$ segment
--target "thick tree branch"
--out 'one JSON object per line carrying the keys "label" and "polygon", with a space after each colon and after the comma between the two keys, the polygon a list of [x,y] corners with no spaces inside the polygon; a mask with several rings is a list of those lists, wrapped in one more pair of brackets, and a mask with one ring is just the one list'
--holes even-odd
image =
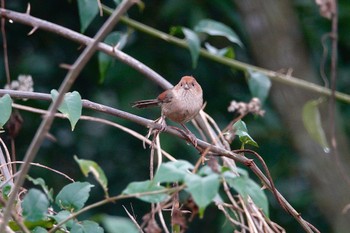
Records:
{"label": "thick tree branch", "polygon": [[[87,45],[92,43],[93,39],[70,29],[61,26],[41,19],[35,17],[25,13],[20,13],[13,11],[5,9],[0,9],[0,16],[8,19],[18,23],[24,24],[30,26],[34,28],[40,29],[51,32],[68,39],[76,42],[80,44]],[[160,75],[141,62],[128,55],[121,51],[111,46],[101,42],[97,44],[97,49],[117,59],[121,62],[126,64],[138,71],[160,86],[164,89],[168,89],[172,87],[170,83]]]}
{"label": "thick tree branch", "polygon": [[24,157],[24,162],[21,166],[19,171],[20,173],[16,180],[12,190],[10,191],[12,192],[6,204],[3,215],[2,222],[0,226],[0,232],[4,231],[8,222],[19,190],[22,186],[26,175],[30,167],[31,163],[35,157],[53,122],[55,112],[62,101],[65,93],[69,91],[79,74],[94,53],[98,44],[111,30],[121,17],[135,2],[135,0],[124,0],[108,19],[97,33],[93,40],[86,48],[73,65],[67,74],[58,91],[59,93],[56,100],[51,103],[47,114],[44,118],[39,127]]}

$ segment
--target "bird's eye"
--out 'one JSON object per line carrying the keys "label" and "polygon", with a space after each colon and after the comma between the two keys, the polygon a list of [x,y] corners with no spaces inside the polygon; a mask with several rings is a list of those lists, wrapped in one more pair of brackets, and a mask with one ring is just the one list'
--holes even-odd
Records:
{"label": "bird's eye", "polygon": [[192,84],[193,88],[195,85],[193,82]]}
{"label": "bird's eye", "polygon": [[180,85],[182,88],[183,84],[183,83],[181,83]]}

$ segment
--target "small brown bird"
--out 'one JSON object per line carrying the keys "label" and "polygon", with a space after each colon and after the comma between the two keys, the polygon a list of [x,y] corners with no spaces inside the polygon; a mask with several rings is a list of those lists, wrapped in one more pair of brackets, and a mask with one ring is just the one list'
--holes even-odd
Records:
{"label": "small brown bird", "polygon": [[155,99],[137,101],[133,103],[133,107],[141,108],[145,108],[159,106],[161,107],[161,118],[168,118],[173,121],[180,124],[188,131],[189,131],[184,124],[194,118],[198,114],[201,109],[203,105],[203,94],[202,89],[194,77],[190,76],[184,76],[177,85],[170,89],[163,92]]}

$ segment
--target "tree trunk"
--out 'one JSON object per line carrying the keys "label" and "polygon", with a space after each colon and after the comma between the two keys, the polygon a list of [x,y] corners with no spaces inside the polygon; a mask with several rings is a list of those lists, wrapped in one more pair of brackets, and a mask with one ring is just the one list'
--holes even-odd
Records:
{"label": "tree trunk", "polygon": [[[313,94],[284,84],[274,83],[270,95],[273,103],[280,115],[288,131],[296,149],[301,158],[301,169],[307,174],[313,189],[314,194],[317,198],[317,205],[329,221],[335,232],[349,232],[350,227],[349,214],[342,214],[342,211],[346,205],[350,203],[350,191],[349,186],[344,180],[344,176],[341,174],[333,156],[324,152],[321,147],[312,140],[304,128],[302,120],[302,108],[305,103],[312,98],[318,98]],[[242,17],[244,26],[250,42],[250,46],[254,59],[258,66],[277,71],[282,70],[292,69],[294,76],[299,77],[312,82],[318,82],[318,75],[313,69],[303,42],[301,34],[291,1],[287,0],[281,0],[277,1],[273,0],[234,0]],[[338,130],[338,140],[339,154],[342,159],[342,164],[345,168],[349,168],[349,160],[343,159],[349,156],[348,146],[344,141],[345,136]],[[322,112],[322,117],[324,121],[324,125],[328,125],[327,112]]]}

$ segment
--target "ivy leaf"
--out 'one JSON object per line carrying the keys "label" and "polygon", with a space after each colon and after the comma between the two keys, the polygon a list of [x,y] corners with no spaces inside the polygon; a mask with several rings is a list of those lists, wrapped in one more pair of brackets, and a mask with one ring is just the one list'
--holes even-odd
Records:
{"label": "ivy leaf", "polygon": [[1,108],[0,115],[0,129],[2,128],[9,119],[11,115],[12,111],[12,100],[10,96],[11,95],[6,94],[0,98],[0,110]]}
{"label": "ivy leaf", "polygon": [[[109,69],[115,60],[109,55],[103,52],[98,52],[98,63],[99,65],[100,83],[104,83],[103,82],[107,74],[108,69]],[[126,44],[127,40],[127,35],[126,33],[118,32],[112,32],[105,38],[104,42],[114,47],[114,46],[118,46],[118,50],[122,50]]]}
{"label": "ivy leaf", "polygon": [[[123,191],[122,193],[125,194],[141,194],[145,192],[148,192],[165,190],[165,187],[158,185],[155,184],[155,182],[147,180],[148,181],[134,182],[130,183]],[[141,195],[137,198],[146,202],[152,203],[156,203],[161,202],[168,198],[168,195],[164,193],[158,193],[160,194]]]}
{"label": "ivy leaf", "polygon": [[94,186],[87,182],[74,182],[63,187],[61,191],[58,194],[56,198],[56,204],[60,206],[62,208],[72,212],[77,211],[84,207],[85,203],[89,197],[90,189]]}
{"label": "ivy leaf", "polygon": [[101,221],[104,227],[108,233],[126,233],[124,232],[131,233],[139,233],[139,231],[135,225],[129,218],[119,217],[115,216],[103,215]]}
{"label": "ivy leaf", "polygon": [[154,177],[154,181],[162,183],[163,182],[172,182],[183,181],[185,176],[188,174],[188,169],[193,169],[193,165],[187,161],[183,160],[176,160],[178,161],[173,161],[165,163],[162,163]]}
{"label": "ivy leaf", "polygon": [[271,85],[271,80],[265,75],[259,72],[249,70],[247,74],[248,78],[248,84],[251,94],[252,92],[253,97],[256,97],[260,99],[261,103],[264,103],[269,93],[269,92]]}
{"label": "ivy leaf", "polygon": [[[70,217],[71,213],[70,212],[66,210],[63,210],[59,212],[55,215],[51,216],[50,217],[55,220],[56,223],[59,223],[63,221],[69,217]],[[67,228],[65,227],[71,228],[74,222],[74,221],[72,218],[70,221],[69,219],[67,223],[66,221],[66,223],[61,226],[65,228]]]}
{"label": "ivy leaf", "polygon": [[86,221],[78,222],[74,222],[73,226],[72,227],[70,232],[73,233],[102,233],[104,232],[103,228],[100,227],[96,222],[88,220],[84,220]]}
{"label": "ivy leaf", "polygon": [[97,0],[77,0],[78,5],[78,9],[80,20],[81,27],[81,31],[83,34],[94,18],[95,18],[99,11],[98,6]]}
{"label": "ivy leaf", "polygon": [[44,179],[40,178],[40,177],[35,179],[27,175],[27,179],[33,183],[35,185],[39,185],[45,193],[47,197],[48,197],[50,201],[53,201],[53,190],[49,188],[46,184]]}
{"label": "ivy leaf", "polygon": [[22,202],[23,214],[23,216],[27,222],[36,222],[42,220],[46,217],[49,205],[49,202],[46,196],[40,190],[36,189],[30,189],[28,193],[25,196]]}
{"label": "ivy leaf", "polygon": [[235,32],[229,27],[222,23],[209,19],[203,19],[196,25],[194,29],[196,32],[200,32],[208,34],[214,36],[223,36],[225,37],[233,43],[235,43],[242,47],[244,47],[242,43]]}
{"label": "ivy leaf", "polygon": [[217,48],[213,46],[206,42],[205,45],[205,46],[209,53],[222,57],[225,57],[233,59],[235,58],[235,53],[233,48],[231,47],[227,47],[220,49]]}
{"label": "ivy leaf", "polygon": [[258,145],[254,140],[248,133],[248,130],[245,123],[243,121],[239,120],[233,126],[233,127],[235,130],[236,135],[238,136],[243,145],[248,144],[253,146],[258,147]]}
{"label": "ivy leaf", "polygon": [[192,66],[194,69],[197,65],[199,55],[200,47],[200,40],[197,34],[193,31],[187,28],[183,27],[182,30],[185,36],[185,38],[189,46],[189,48],[192,60]]}
{"label": "ivy leaf", "polygon": [[208,176],[204,177],[199,176],[195,174],[188,174],[185,178],[185,184],[187,185],[187,189],[186,189],[192,196],[195,202],[199,207],[200,216],[202,217],[204,213],[205,208],[210,204],[216,195],[217,195],[220,184],[220,179],[219,175],[215,174],[212,174]]}
{"label": "ivy leaf", "polygon": [[[69,92],[65,94],[64,99],[60,106],[59,106],[58,110],[66,116],[70,122],[72,131],[74,130],[76,124],[80,118],[81,117],[82,109],[82,102],[80,94],[76,91],[72,92]],[[58,94],[57,90],[53,89],[52,91],[51,89],[51,95],[53,100],[57,99]]]}
{"label": "ivy leaf", "polygon": [[321,146],[326,153],[330,151],[328,142],[323,129],[321,121],[321,116],[319,111],[318,106],[321,102],[318,100],[313,100],[309,101],[304,105],[302,114],[304,126],[311,137],[314,140]]}
{"label": "ivy leaf", "polygon": [[99,165],[95,162],[90,160],[78,159],[78,157],[76,156],[74,156],[75,161],[77,162],[83,174],[87,177],[89,173],[92,173],[95,178],[102,187],[104,191],[106,196],[108,197],[108,181],[106,176],[104,172]]}
{"label": "ivy leaf", "polygon": [[2,191],[2,197],[6,200],[8,200],[9,196],[11,192],[12,186],[8,184],[5,184],[2,188],[1,193]]}
{"label": "ivy leaf", "polygon": [[32,233],[47,233],[48,232],[45,228],[41,227],[35,227],[32,231]]}
{"label": "ivy leaf", "polygon": [[256,205],[262,209],[266,215],[267,217],[269,213],[268,206],[268,201],[266,196],[264,192],[258,184],[252,180],[247,176],[240,176],[232,179],[228,178],[227,181],[230,187],[234,189],[242,196],[245,201],[247,201],[248,196],[250,196]]}

